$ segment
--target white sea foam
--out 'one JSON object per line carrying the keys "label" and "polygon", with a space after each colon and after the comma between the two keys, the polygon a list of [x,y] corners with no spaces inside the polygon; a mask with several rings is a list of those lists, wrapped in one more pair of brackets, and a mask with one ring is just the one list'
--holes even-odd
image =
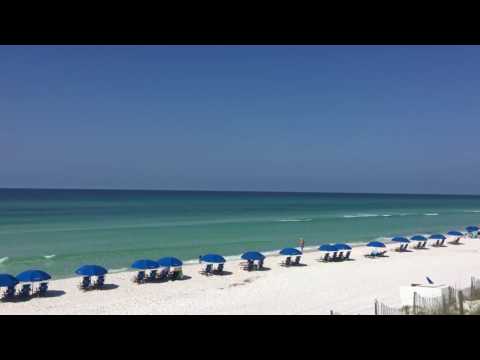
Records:
{"label": "white sea foam", "polygon": [[371,217],[389,217],[393,215],[389,214],[356,214],[354,215],[344,215],[342,216],[346,219],[366,218]]}
{"label": "white sea foam", "polygon": [[124,272],[128,270],[129,269],[125,267],[123,268],[113,269],[109,269],[108,272],[111,273],[117,273]]}
{"label": "white sea foam", "polygon": [[438,213],[426,213],[423,215],[428,216],[437,216],[440,214]]}
{"label": "white sea foam", "polygon": [[0,259],[0,264],[2,264],[6,262],[9,258],[7,257],[3,257],[1,258]]}
{"label": "white sea foam", "polygon": [[312,221],[312,219],[308,219],[309,218],[305,219],[285,219],[277,220],[280,222],[308,222]]}
{"label": "white sea foam", "polygon": [[343,218],[361,218],[374,217],[378,217],[383,215],[375,214],[357,214],[355,215],[344,215]]}
{"label": "white sea foam", "polygon": [[57,256],[54,254],[50,254],[52,255],[48,255],[42,256],[46,259],[51,259]]}

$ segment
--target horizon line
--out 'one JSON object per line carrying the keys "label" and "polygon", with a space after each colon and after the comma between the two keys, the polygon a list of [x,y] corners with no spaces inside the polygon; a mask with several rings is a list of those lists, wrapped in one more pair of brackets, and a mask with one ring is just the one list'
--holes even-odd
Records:
{"label": "horizon line", "polygon": [[50,190],[83,191],[128,191],[161,192],[220,192],[243,193],[265,193],[288,194],[333,194],[350,195],[393,195],[438,196],[471,196],[480,197],[480,194],[464,194],[446,193],[442,194],[434,193],[414,193],[402,192],[398,193],[388,192],[350,192],[334,191],[330,192],[314,191],[285,191],[263,190],[219,190],[185,189],[148,189],[126,188],[85,188],[67,187],[63,188],[49,187],[0,187],[0,190]]}

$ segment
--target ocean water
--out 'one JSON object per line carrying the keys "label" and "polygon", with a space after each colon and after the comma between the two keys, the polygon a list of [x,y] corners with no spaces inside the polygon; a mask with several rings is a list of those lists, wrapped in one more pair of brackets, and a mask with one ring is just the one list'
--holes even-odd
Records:
{"label": "ocean water", "polygon": [[169,191],[46,190],[0,189],[0,271],[15,274],[28,268],[44,269],[57,277],[73,277],[75,268],[86,263],[102,264],[115,271],[126,270],[133,260],[141,258],[156,259],[165,256],[175,256],[185,260],[196,260],[199,255],[214,252],[229,256],[237,255],[247,250],[270,251],[287,246],[296,246],[299,238],[304,238],[307,247],[330,242],[363,242],[404,234],[443,232],[453,229],[463,229],[468,225],[480,223],[480,196],[470,196],[285,193]]}

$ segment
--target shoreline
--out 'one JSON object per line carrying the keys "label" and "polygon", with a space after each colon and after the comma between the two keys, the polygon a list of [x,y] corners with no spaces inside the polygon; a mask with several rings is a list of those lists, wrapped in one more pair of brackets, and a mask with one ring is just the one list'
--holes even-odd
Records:
{"label": "shoreline", "polygon": [[[108,273],[107,275],[127,273],[133,273],[139,271],[128,267],[118,268],[108,269]],[[276,258],[284,255],[279,254],[281,249],[275,249],[277,250],[259,251],[267,258]],[[224,256],[227,262],[228,263],[241,261],[241,254],[236,254],[234,255],[228,255]],[[52,276],[52,281],[60,280],[77,279],[82,278],[77,275],[70,275],[68,276]],[[319,252],[318,247],[323,244],[319,244],[314,246],[308,246],[304,248],[303,254],[307,254],[317,252]],[[198,265],[198,259],[191,259],[183,261],[183,267],[189,267],[194,265]],[[352,242],[348,243],[352,248],[365,247],[368,242]],[[396,243],[390,241],[382,241],[387,245]],[[297,246],[291,246],[294,248],[300,248]]]}
{"label": "shoreline", "polygon": [[[126,266],[119,268],[107,268],[108,272],[107,276],[109,275],[127,273],[133,273],[139,271]],[[281,249],[260,251],[267,259],[281,257],[279,253]],[[220,254],[226,259],[227,263],[241,261],[241,254],[227,255]],[[75,279],[81,278],[78,275],[72,274],[67,276],[53,276],[51,281]],[[318,247],[325,243],[320,243],[314,246],[306,246],[302,254],[306,254],[315,252],[319,252]],[[358,242],[347,242],[353,249],[367,246],[368,241],[362,241]],[[379,237],[370,241],[380,241],[387,245],[397,244],[391,240],[391,238]],[[198,265],[198,259],[194,259],[182,260],[183,264],[183,267],[188,267],[194,265]],[[42,266],[34,266],[30,268],[38,268],[42,271]],[[299,249],[299,246],[291,246],[291,247]],[[95,264],[99,266],[103,264]],[[429,235],[427,234],[419,234],[422,235]],[[86,263],[77,266],[85,265]],[[6,259],[10,259],[7,256]]]}

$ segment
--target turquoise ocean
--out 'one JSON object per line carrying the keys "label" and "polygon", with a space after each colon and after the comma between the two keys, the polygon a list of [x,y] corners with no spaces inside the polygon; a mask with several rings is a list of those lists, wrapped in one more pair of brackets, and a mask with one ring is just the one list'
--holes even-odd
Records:
{"label": "turquoise ocean", "polygon": [[116,271],[126,270],[133,261],[140,258],[156,259],[165,256],[173,256],[194,262],[200,255],[213,252],[228,256],[235,256],[247,250],[272,251],[288,246],[296,246],[299,238],[304,238],[307,247],[333,242],[357,243],[394,236],[443,232],[453,229],[463,230],[467,226],[480,224],[480,196],[352,194],[238,192],[177,191],[72,190],[48,190],[0,189],[0,271],[15,274],[29,268],[45,269],[57,278],[74,276],[74,269],[83,264],[100,264]]}

